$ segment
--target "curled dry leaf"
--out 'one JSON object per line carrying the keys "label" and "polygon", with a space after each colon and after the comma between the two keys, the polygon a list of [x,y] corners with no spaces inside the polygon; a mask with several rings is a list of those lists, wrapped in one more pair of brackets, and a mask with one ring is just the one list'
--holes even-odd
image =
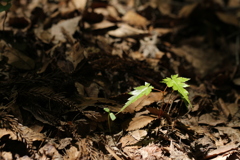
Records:
{"label": "curled dry leaf", "polygon": [[194,4],[187,5],[182,8],[179,12],[179,17],[181,18],[185,18],[189,17],[189,16],[198,5],[200,3],[192,3]]}
{"label": "curled dry leaf", "polygon": [[238,19],[237,16],[226,13],[221,12],[217,12],[215,13],[220,20],[225,23],[233,25],[239,27],[239,23],[240,24]]}
{"label": "curled dry leaf", "polygon": [[154,34],[150,37],[145,37],[144,40],[140,40],[141,47],[140,47],[139,51],[142,52],[144,57],[156,58],[160,58],[165,54],[163,53],[158,49],[156,45],[158,42],[157,34]]}
{"label": "curled dry leaf", "polygon": [[73,1],[69,1],[69,5],[70,3],[74,4],[75,8],[81,10],[82,12],[87,4],[87,0],[80,0],[82,1],[76,0],[71,0]]}
{"label": "curled dry leaf", "polygon": [[102,113],[94,111],[83,111],[83,114],[90,119],[96,122],[103,122],[108,120],[108,115],[106,113]]}
{"label": "curled dry leaf", "polygon": [[58,43],[59,41],[61,42],[65,42],[66,40],[66,38],[65,38],[63,33],[62,32],[63,28],[68,34],[68,35],[72,36],[76,30],[78,26],[78,24],[81,18],[81,16],[77,16],[79,17],[74,17],[74,18],[62,21],[61,21],[57,24],[52,26],[52,29],[51,27],[50,31],[52,35],[53,37],[54,35],[54,43]]}
{"label": "curled dry leaf", "polygon": [[127,135],[125,136],[120,139],[120,144],[121,142],[122,147],[124,147],[135,144],[138,142],[135,138],[130,135]]}
{"label": "curled dry leaf", "polygon": [[135,152],[134,157],[132,157],[130,158],[136,159],[140,159],[140,157],[145,160],[150,159],[155,159],[153,160],[162,159],[170,160],[170,158],[164,157],[164,150],[160,147],[154,144],[149,144],[146,146],[141,148]]}
{"label": "curled dry leaf", "polygon": [[120,38],[131,37],[145,35],[149,34],[148,33],[148,31],[144,31],[139,29],[134,28],[128,25],[122,25],[121,27],[115,30],[111,31],[108,32],[109,35],[112,36]]}
{"label": "curled dry leaf", "polygon": [[63,158],[65,160],[73,160],[80,159],[80,155],[81,155],[78,150],[75,146],[71,146],[70,148],[66,150],[66,153]]}
{"label": "curled dry leaf", "polygon": [[77,44],[76,42],[73,46],[69,46],[69,50],[70,51],[66,52],[67,57],[65,58],[69,61],[72,62],[74,69],[75,70],[78,64],[85,58],[84,53],[84,49],[80,44],[78,41]]}
{"label": "curled dry leaf", "polygon": [[122,17],[123,21],[124,21],[131,25],[142,27],[144,27],[149,24],[148,20],[144,17],[133,11],[129,11]]}
{"label": "curled dry leaf", "polygon": [[91,28],[91,29],[95,30],[102,29],[106,29],[112,27],[116,26],[114,25],[116,24],[109,21],[105,20],[102,21],[98,23],[93,24]]}
{"label": "curled dry leaf", "polygon": [[210,114],[204,114],[200,116],[199,119],[198,123],[201,124],[206,124],[211,126],[215,126],[223,124],[225,124],[227,120],[228,119],[223,116],[219,117],[217,117],[217,118]]}
{"label": "curled dry leaf", "polygon": [[140,140],[144,138],[147,134],[147,131],[145,130],[137,130],[132,132],[131,131],[130,135],[135,138],[135,139],[139,141]]}
{"label": "curled dry leaf", "polygon": [[121,138],[120,141],[122,143],[122,147],[123,147],[136,144],[137,143],[141,140],[147,135],[147,131],[145,130],[138,130],[131,132],[127,135]]}
{"label": "curled dry leaf", "polygon": [[129,123],[129,127],[128,125],[127,131],[131,131],[145,127],[147,125],[154,120],[157,119],[157,118],[149,116],[141,116],[133,118],[131,122]]}
{"label": "curled dry leaf", "polygon": [[107,6],[108,14],[109,12],[108,18],[109,20],[113,20],[117,21],[120,20],[119,14],[116,9],[115,7],[111,6]]}
{"label": "curled dry leaf", "polygon": [[219,147],[219,148],[208,153],[205,158],[206,159],[212,158],[217,156],[223,154],[232,150],[236,150],[240,147],[238,145],[234,144],[229,144],[231,145],[227,145]]}
{"label": "curled dry leaf", "polygon": [[64,138],[60,140],[59,143],[60,143],[58,147],[57,148],[59,149],[63,149],[67,147],[67,146],[71,144],[72,138]]}

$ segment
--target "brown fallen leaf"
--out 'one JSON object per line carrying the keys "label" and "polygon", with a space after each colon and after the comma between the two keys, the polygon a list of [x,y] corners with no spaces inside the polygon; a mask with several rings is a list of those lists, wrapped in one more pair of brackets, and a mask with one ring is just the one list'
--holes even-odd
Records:
{"label": "brown fallen leaf", "polygon": [[229,110],[229,109],[225,103],[222,98],[220,98],[218,99],[219,105],[219,106],[226,117],[229,118],[230,114],[231,114]]}
{"label": "brown fallen leaf", "polygon": [[154,28],[153,31],[157,33],[157,34],[161,36],[164,35],[169,34],[167,33],[172,33],[173,31],[173,29],[171,28]]}
{"label": "brown fallen leaf", "polygon": [[179,17],[182,18],[187,18],[199,4],[200,3],[195,2],[197,3],[194,3],[189,5],[185,5],[179,12]]}
{"label": "brown fallen leaf", "polygon": [[227,122],[227,118],[223,117],[225,116],[214,117],[211,114],[207,113],[208,114],[204,114],[199,117],[199,119],[198,123],[201,124],[206,124],[211,126],[215,126],[221,124],[225,124]]}
{"label": "brown fallen leaf", "polygon": [[[237,129],[235,129],[231,127],[215,127],[213,128],[217,129],[220,134],[221,137],[222,135],[222,137],[227,135],[229,141],[229,138],[233,144],[234,143],[236,144],[240,142],[240,131]],[[239,128],[239,125],[238,126]]]}
{"label": "brown fallen leaf", "polygon": [[128,11],[122,18],[122,20],[128,23],[128,24],[140,27],[144,27],[143,28],[147,26],[149,23],[147,19],[146,18],[131,10],[132,11]]}
{"label": "brown fallen leaf", "polygon": [[119,21],[121,18],[120,19],[119,14],[114,6],[109,6],[111,5],[107,6],[108,15],[107,19],[108,17],[108,20],[115,21]]}
{"label": "brown fallen leaf", "polygon": [[123,137],[122,137],[119,142],[120,142],[122,147],[124,148],[124,147],[132,145],[137,143],[139,141],[137,140],[133,137],[131,135],[127,135]]}
{"label": "brown fallen leaf", "polygon": [[145,127],[147,125],[154,120],[158,118],[157,117],[145,116],[141,116],[137,117],[134,117],[130,123],[129,124],[128,128],[125,130],[130,131],[131,131]]}
{"label": "brown fallen leaf", "polygon": [[83,11],[85,7],[87,4],[87,0],[80,0],[82,1],[76,0],[72,0],[68,2],[70,3],[68,4],[73,3],[75,7],[75,8],[81,10],[79,11]]}
{"label": "brown fallen leaf", "polygon": [[237,16],[236,15],[232,15],[224,12],[217,12],[215,13],[220,20],[225,23],[239,27],[240,25],[240,23]]}
{"label": "brown fallen leaf", "polygon": [[15,49],[8,46],[4,41],[0,41],[0,49],[3,49],[2,57],[3,55],[4,57],[8,58],[8,59],[7,63],[19,69],[28,70],[34,69],[35,65],[35,64],[34,60],[33,60],[27,56],[25,55],[21,52]]}
{"label": "brown fallen leaf", "polygon": [[132,137],[139,141],[142,139],[147,135],[147,131],[145,130],[136,130],[134,131],[129,133]]}
{"label": "brown fallen leaf", "polygon": [[63,158],[65,160],[73,160],[80,159],[80,155],[81,155],[79,151],[75,146],[71,146],[70,148],[66,150],[66,153]]}
{"label": "brown fallen leaf", "polygon": [[159,50],[156,45],[158,42],[157,34],[154,34],[150,37],[146,37],[142,40],[140,40],[140,46],[141,44],[139,51],[140,52],[142,52],[144,57],[157,58],[161,59],[161,57],[165,54]]}
{"label": "brown fallen leaf", "polygon": [[59,146],[57,148],[61,150],[65,148],[69,145],[71,144],[72,138],[64,138],[59,141]]}
{"label": "brown fallen leaf", "polygon": [[83,111],[83,114],[90,119],[96,122],[103,122],[108,120],[108,116],[107,113],[102,113],[94,111]]}
{"label": "brown fallen leaf", "polygon": [[61,21],[55,25],[54,24],[50,30],[49,30],[51,34],[54,38],[54,43],[62,42],[66,42],[66,39],[63,33],[62,32],[62,28],[64,28],[64,29],[68,34],[68,35],[72,36],[77,29],[78,28],[78,24],[80,20],[83,17],[79,16],[77,17],[75,17],[71,19]]}
{"label": "brown fallen leaf", "polygon": [[71,46],[68,46],[68,51],[66,51],[66,60],[70,61],[71,62],[72,62],[74,69],[75,70],[76,69],[78,64],[85,58],[84,51],[83,45],[82,47],[78,41],[77,44],[76,42],[73,46],[69,45]]}
{"label": "brown fallen leaf", "polygon": [[117,30],[110,31],[109,30],[108,35],[120,38],[132,37],[137,36],[141,36],[149,34],[149,32],[147,31],[142,30],[134,28],[128,25],[124,25],[126,24],[122,25],[121,24],[120,28],[116,29]]}
{"label": "brown fallen leaf", "polygon": [[91,27],[92,30],[105,29],[112,27],[114,27],[116,24],[106,20],[104,20],[98,23],[93,24]]}
{"label": "brown fallen leaf", "polygon": [[204,159],[208,159],[214,157],[218,155],[223,154],[232,150],[236,150],[240,147],[238,145],[234,144],[232,145],[228,145],[219,147],[219,148],[208,153],[207,154]]}

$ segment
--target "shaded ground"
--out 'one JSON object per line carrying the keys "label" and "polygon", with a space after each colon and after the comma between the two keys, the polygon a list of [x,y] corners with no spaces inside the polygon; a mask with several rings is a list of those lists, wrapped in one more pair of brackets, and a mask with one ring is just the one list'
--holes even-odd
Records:
{"label": "shaded ground", "polygon": [[[1,55],[0,70],[0,103],[0,155],[1,159],[66,159],[70,160],[81,159],[107,160],[114,159],[156,160],[161,159],[175,159],[179,160],[200,159],[230,160],[239,158],[240,131],[239,92],[240,79],[239,64],[239,9],[240,5],[237,0],[221,1],[210,0],[197,2],[185,1],[126,1],[122,0],[100,1],[88,1],[66,0],[58,1],[36,0],[31,2],[27,1],[13,1],[11,9],[6,16],[5,12],[0,12],[0,51]],[[190,78],[188,91],[190,100],[193,106],[189,112],[178,94],[169,89],[165,90],[166,86],[159,82],[164,78],[175,74]],[[157,89],[166,92],[153,92],[132,104],[116,117],[116,121],[109,121],[108,115],[103,109],[108,108],[114,113],[118,112],[130,97],[129,93],[133,88],[144,84],[146,81]]]}

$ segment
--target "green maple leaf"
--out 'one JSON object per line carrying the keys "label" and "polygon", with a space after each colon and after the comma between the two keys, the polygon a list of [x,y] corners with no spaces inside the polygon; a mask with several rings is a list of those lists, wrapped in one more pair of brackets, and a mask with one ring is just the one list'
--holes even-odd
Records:
{"label": "green maple leaf", "polygon": [[121,109],[117,114],[121,112],[127,107],[134,102],[140,98],[145,95],[147,95],[151,92],[154,87],[149,84],[150,83],[145,82],[145,85],[144,85],[134,88],[135,90],[130,92],[129,94],[132,95]]}
{"label": "green maple leaf", "polygon": [[11,6],[11,0],[3,0],[1,1],[7,3],[3,5],[0,1],[0,12],[8,10]]}
{"label": "green maple leaf", "polygon": [[166,78],[159,82],[165,83],[168,87],[172,87],[173,89],[174,90],[179,92],[177,93],[179,93],[186,104],[187,107],[189,103],[190,107],[191,107],[190,99],[189,101],[188,94],[189,94],[187,90],[184,88],[190,86],[185,83],[183,83],[191,79],[187,78],[181,77],[178,77],[178,74],[175,75],[172,75],[171,78]]}

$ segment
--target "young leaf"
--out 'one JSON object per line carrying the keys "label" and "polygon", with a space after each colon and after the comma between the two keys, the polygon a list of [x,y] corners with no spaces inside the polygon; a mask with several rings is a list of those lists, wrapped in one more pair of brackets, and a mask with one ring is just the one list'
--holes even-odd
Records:
{"label": "young leaf", "polygon": [[113,113],[109,113],[110,118],[113,122],[116,118],[116,117]]}
{"label": "young leaf", "polygon": [[181,77],[178,77],[178,74],[174,75],[172,75],[171,78],[166,78],[162,80],[164,81],[159,81],[166,84],[167,84],[168,87],[172,87],[174,89],[172,90],[178,91],[178,92],[182,97],[185,102],[186,103],[188,103],[191,107],[190,99],[189,101],[188,94],[189,94],[187,90],[183,88],[190,86],[185,83],[183,83],[191,79],[187,78]]}
{"label": "young leaf", "polygon": [[105,112],[110,113],[110,109],[108,108],[104,108],[104,110]]}
{"label": "young leaf", "polygon": [[121,112],[132,103],[139,99],[141,97],[145,95],[147,95],[151,92],[154,87],[149,84],[150,83],[145,82],[145,85],[144,85],[134,88],[135,90],[130,92],[129,94],[132,95],[121,109],[117,114]]}

